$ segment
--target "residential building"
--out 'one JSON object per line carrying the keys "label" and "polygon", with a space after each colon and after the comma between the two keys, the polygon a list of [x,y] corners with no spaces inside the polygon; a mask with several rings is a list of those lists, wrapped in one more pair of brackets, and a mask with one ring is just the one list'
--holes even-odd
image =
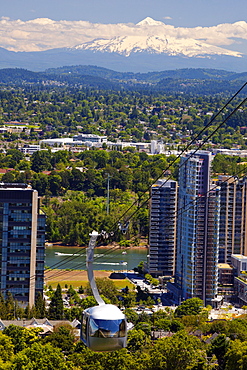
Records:
{"label": "residential building", "polygon": [[178,207],[177,216],[178,220],[177,227],[177,258],[175,278],[175,285],[171,288],[174,298],[177,303],[188,298],[198,297],[202,299],[205,304],[212,304],[217,295],[218,270],[219,228],[219,190],[217,187],[211,188],[210,175],[212,157],[211,153],[203,151],[199,151],[194,154],[187,154],[181,158],[179,174],[179,186]]}
{"label": "residential building", "polygon": [[24,306],[33,306],[35,302],[35,298],[39,292],[43,294],[44,276],[45,231],[45,215],[40,212],[39,203],[38,192],[25,184],[12,184],[0,183],[0,246],[1,250],[0,261],[0,289],[5,297],[9,291],[15,300],[19,301]]}
{"label": "residential building", "polygon": [[246,178],[242,179],[235,178],[228,176],[219,176],[217,183],[220,187],[220,215],[219,238],[219,263],[231,263],[231,255],[236,254],[247,255],[247,183]]}
{"label": "residential building", "polygon": [[231,301],[234,295],[234,270],[232,266],[226,263],[219,263],[218,266],[218,294],[224,298],[224,301]]}
{"label": "residential building", "polygon": [[242,255],[238,254],[233,254],[231,257],[231,264],[234,270],[235,277],[236,276],[240,276],[243,271],[246,272],[247,270],[247,256]]}
{"label": "residential building", "polygon": [[173,276],[175,271],[176,236],[176,225],[177,203],[177,198],[178,186],[176,181],[163,179],[157,181],[157,183],[152,186],[151,193],[150,221],[149,244],[149,251],[148,272],[154,276]]}
{"label": "residential building", "polygon": [[75,135],[73,138],[74,141],[88,142],[97,143],[106,143],[107,141],[107,136],[103,136],[92,134],[77,134],[79,135]]}
{"label": "residential building", "polygon": [[41,150],[40,145],[30,144],[25,144],[24,146],[20,148],[20,151],[25,154],[24,155],[28,154],[31,155],[35,152]]}
{"label": "residential building", "polygon": [[21,319],[15,320],[4,320],[0,319],[0,332],[12,325],[24,328],[29,328],[27,329],[34,328],[38,328],[42,330],[39,332],[39,336],[44,337],[53,333],[55,328],[58,326],[65,325],[70,325],[73,330],[74,335],[79,339],[80,335],[80,331],[81,323],[76,319],[75,318],[72,322],[67,320],[50,320],[46,319],[48,318],[40,319],[33,318],[29,320],[25,319],[19,320]]}

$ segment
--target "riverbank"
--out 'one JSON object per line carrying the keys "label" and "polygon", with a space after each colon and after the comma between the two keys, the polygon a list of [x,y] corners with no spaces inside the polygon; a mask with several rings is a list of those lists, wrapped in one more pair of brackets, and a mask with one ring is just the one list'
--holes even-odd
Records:
{"label": "riverbank", "polygon": [[[141,249],[148,249],[148,245],[144,243],[137,246],[129,246],[131,247],[122,246],[115,242],[105,245],[101,245],[94,248],[97,249],[107,249],[118,248],[122,250],[126,250]],[[83,249],[87,248],[87,246],[71,245],[65,244],[61,242],[52,242],[54,243],[47,242],[46,244],[46,248],[53,247],[64,247],[79,248],[77,249],[81,248]]]}
{"label": "riverbank", "polygon": [[[51,286],[56,289],[57,284],[60,284],[61,288],[65,288],[65,286],[69,287],[71,285],[76,289],[80,287],[80,286],[85,287],[88,282],[87,270],[65,270],[53,269],[51,270],[45,270],[45,278],[44,276],[46,286]],[[117,288],[121,289],[127,286],[130,288],[133,288],[133,284],[129,280],[125,279],[120,280],[118,279],[111,279],[117,287]],[[95,278],[109,278],[113,271],[100,270],[95,270],[94,273]]]}

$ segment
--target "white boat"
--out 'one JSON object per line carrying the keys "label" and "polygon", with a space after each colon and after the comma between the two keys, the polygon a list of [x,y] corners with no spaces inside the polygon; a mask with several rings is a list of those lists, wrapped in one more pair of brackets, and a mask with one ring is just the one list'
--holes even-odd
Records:
{"label": "white boat", "polygon": [[67,253],[55,252],[55,255],[60,256],[80,256],[80,254]]}
{"label": "white boat", "polygon": [[122,255],[126,255],[127,253],[128,252],[124,251],[123,250]]}

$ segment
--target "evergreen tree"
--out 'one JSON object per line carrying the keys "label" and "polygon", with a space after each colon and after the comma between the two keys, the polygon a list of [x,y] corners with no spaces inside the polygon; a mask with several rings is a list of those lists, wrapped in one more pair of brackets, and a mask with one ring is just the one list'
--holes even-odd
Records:
{"label": "evergreen tree", "polygon": [[2,293],[0,293],[0,305],[1,319],[5,319],[7,316],[7,309],[6,307],[4,298]]}
{"label": "evergreen tree", "polygon": [[45,301],[43,298],[41,293],[39,291],[37,298],[35,302],[36,316],[38,318],[44,318],[46,316]]}
{"label": "evergreen tree", "polygon": [[60,320],[64,318],[64,308],[63,303],[61,286],[58,284],[55,292],[54,293],[53,297],[51,298],[51,302],[49,307],[48,314],[49,319],[58,320]]}
{"label": "evergreen tree", "polygon": [[7,313],[7,319],[9,319],[10,320],[15,318],[15,312],[16,304],[11,293],[8,290],[5,302],[5,305]]}

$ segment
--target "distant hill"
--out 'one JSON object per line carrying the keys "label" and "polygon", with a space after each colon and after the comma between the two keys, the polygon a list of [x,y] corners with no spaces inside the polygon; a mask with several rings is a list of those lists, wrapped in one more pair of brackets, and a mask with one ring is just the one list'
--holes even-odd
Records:
{"label": "distant hill", "polygon": [[50,69],[46,70],[47,73],[58,74],[72,74],[97,76],[100,77],[119,80],[133,80],[149,82],[158,82],[162,80],[167,78],[178,79],[194,79],[207,80],[212,79],[221,80],[225,80],[246,79],[247,73],[238,73],[226,71],[225,70],[194,68],[186,68],[174,70],[168,70],[157,72],[140,73],[126,72],[118,72],[108,69],[100,67],[94,66],[88,66],[80,65],[78,66],[69,66],[57,68]]}
{"label": "distant hill", "polygon": [[157,72],[140,73],[126,72],[119,72],[101,67],[86,65],[77,65],[75,66],[70,66],[48,69],[42,72],[35,72],[24,69],[13,68],[0,69],[0,84],[6,84],[21,85],[30,84],[53,85],[94,88],[109,90],[131,90],[150,91],[179,92],[197,94],[233,93],[247,80],[247,72],[238,73],[214,69],[194,69],[190,68],[186,69],[168,70]]}
{"label": "distant hill", "polygon": [[64,48],[33,52],[15,52],[0,48],[0,68],[22,68],[34,71],[43,71],[50,68],[56,68],[65,66],[84,65],[93,65],[117,71],[126,72],[143,73],[151,71],[157,71],[189,68],[198,69],[222,69],[230,71],[233,70],[237,72],[244,72],[247,64],[247,56],[237,57],[229,55],[214,55],[207,58],[206,55],[202,58],[194,57],[186,57],[183,55],[173,55],[150,53],[146,51],[133,53],[127,56],[113,52],[104,52],[92,50],[85,50]]}
{"label": "distant hill", "polygon": [[35,72],[30,71],[23,69],[14,68],[14,69],[9,68],[5,69],[0,69],[0,83],[5,84],[56,84],[64,84],[68,85],[81,86],[93,88],[110,89],[118,89],[122,87],[113,81],[97,76],[93,76],[81,74],[57,73]]}

